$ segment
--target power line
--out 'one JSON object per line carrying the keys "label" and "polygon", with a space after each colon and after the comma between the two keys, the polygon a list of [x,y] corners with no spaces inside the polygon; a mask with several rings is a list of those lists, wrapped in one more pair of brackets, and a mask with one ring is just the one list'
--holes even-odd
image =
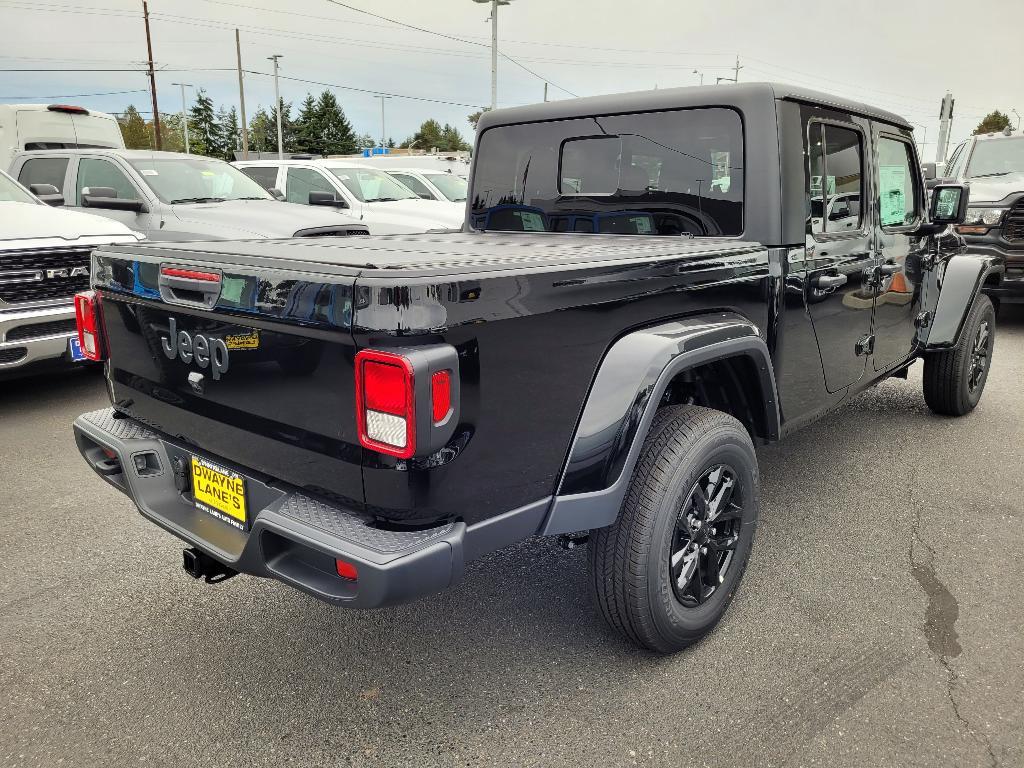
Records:
{"label": "power line", "polygon": [[128,90],[94,93],[71,94],[49,95],[22,95],[0,96],[0,100],[27,99],[46,99],[67,98],[90,97],[128,94],[137,93],[148,93],[148,89],[137,89],[133,90]]}

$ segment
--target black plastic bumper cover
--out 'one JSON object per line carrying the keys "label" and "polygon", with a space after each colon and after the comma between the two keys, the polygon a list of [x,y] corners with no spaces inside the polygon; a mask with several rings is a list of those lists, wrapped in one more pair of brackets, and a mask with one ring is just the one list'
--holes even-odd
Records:
{"label": "black plastic bumper cover", "polygon": [[[239,530],[196,508],[189,495],[176,489],[171,468],[173,458],[187,458],[191,452],[108,408],[84,414],[74,421],[75,440],[83,457],[100,476],[130,497],[146,518],[238,572],[277,579],[330,603],[357,608],[370,608],[400,603],[443,590],[463,577],[465,523],[455,522],[424,530],[400,531],[376,529],[367,517],[277,485],[234,466],[245,478],[250,522],[248,531]],[[359,576],[355,582],[339,577],[334,560],[342,559],[356,566]],[[103,449],[117,456],[113,460]],[[139,455],[147,460],[135,462]]]}

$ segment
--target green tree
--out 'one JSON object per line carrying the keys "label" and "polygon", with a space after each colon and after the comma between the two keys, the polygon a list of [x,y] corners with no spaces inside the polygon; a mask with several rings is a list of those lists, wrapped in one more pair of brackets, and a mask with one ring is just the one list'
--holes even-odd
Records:
{"label": "green tree", "polygon": [[326,89],[320,96],[317,102],[316,109],[319,123],[322,128],[323,150],[322,155],[343,155],[352,154],[357,151],[357,138],[351,124],[346,117],[335,95]]}
{"label": "green tree", "polygon": [[[281,112],[282,141],[284,153],[300,152],[296,131],[296,125],[291,116],[291,102],[285,102],[281,98],[279,105]],[[277,108],[272,108],[268,116],[270,121],[270,151],[278,150],[277,141]]]}
{"label": "green tree", "polygon": [[368,133],[364,133],[356,138],[356,146],[357,150],[368,148],[372,148],[377,146],[377,139],[376,139]]}
{"label": "green tree", "polygon": [[211,156],[219,156],[223,154],[223,140],[221,128],[217,121],[214,111],[212,99],[207,95],[204,89],[199,89],[196,96],[196,102],[189,111],[189,129],[190,151],[195,154],[201,154]]}
{"label": "green tree", "polygon": [[148,149],[152,146],[150,132],[144,119],[134,105],[129,105],[118,121],[125,144],[128,149]]}
{"label": "green tree", "polygon": [[443,151],[466,151],[471,148],[462,137],[456,128],[446,123],[441,132],[441,140],[442,144],[439,148]]}
{"label": "green tree", "polygon": [[249,126],[249,147],[252,152],[268,152],[276,148],[276,127],[268,112],[260,105],[253,114]]}
{"label": "green tree", "polygon": [[323,154],[321,136],[322,132],[319,122],[316,99],[310,92],[300,106],[299,111],[294,123],[295,127],[296,141],[299,151],[312,154]]}
{"label": "green tree", "polygon": [[480,118],[484,112],[490,111],[489,108],[484,108],[481,110],[479,110],[467,116],[468,122],[472,125],[474,132],[478,127],[478,125]]}
{"label": "green tree", "polygon": [[1010,117],[998,110],[994,110],[988,114],[976,128],[973,134],[983,134],[1000,132],[1011,125]]}
{"label": "green tree", "polygon": [[[171,114],[161,114],[161,127],[162,147],[164,151],[173,152],[184,152],[184,140],[182,120],[179,112]],[[146,128],[151,142],[151,146],[155,146],[153,123],[148,121]]]}
{"label": "green tree", "polygon": [[237,111],[233,105],[230,109],[226,109],[222,106],[218,112],[217,118],[221,131],[221,152],[219,156],[228,161],[234,160],[234,150],[241,148],[239,121]]}
{"label": "green tree", "polygon": [[429,151],[433,149],[444,152],[455,151],[464,151],[470,148],[455,128],[449,124],[442,126],[437,120],[429,119],[423,123],[415,134],[400,145],[404,148],[414,148]]}
{"label": "green tree", "polygon": [[395,140],[392,138],[388,138],[386,146],[389,148],[395,148],[396,146]]}

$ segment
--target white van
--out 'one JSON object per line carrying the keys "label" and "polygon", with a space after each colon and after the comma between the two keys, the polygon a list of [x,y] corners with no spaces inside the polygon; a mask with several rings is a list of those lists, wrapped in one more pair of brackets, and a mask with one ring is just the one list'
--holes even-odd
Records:
{"label": "white van", "polygon": [[2,104],[0,108],[0,170],[8,170],[15,153],[26,150],[84,148],[109,148],[124,149],[125,145],[119,124],[111,114],[93,111],[77,106],[58,104]]}

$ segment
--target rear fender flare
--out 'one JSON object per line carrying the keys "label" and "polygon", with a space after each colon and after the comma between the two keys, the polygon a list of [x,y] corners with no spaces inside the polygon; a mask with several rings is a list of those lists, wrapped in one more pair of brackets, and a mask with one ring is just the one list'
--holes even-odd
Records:
{"label": "rear fender flare", "polygon": [[947,349],[956,345],[968,314],[988,275],[1003,269],[998,258],[988,256],[969,254],[954,255],[948,260],[941,277],[939,297],[928,331],[925,347],[925,351]]}
{"label": "rear fender flare", "polygon": [[778,440],[780,423],[776,385],[769,351],[755,324],[735,313],[720,313],[675,321],[629,333],[613,344],[599,367],[576,430],[556,496],[541,531],[545,536],[609,526],[616,520],[634,468],[661,399],[673,378],[687,369],[718,360],[737,357],[749,357],[757,372],[765,411],[764,438]]}

